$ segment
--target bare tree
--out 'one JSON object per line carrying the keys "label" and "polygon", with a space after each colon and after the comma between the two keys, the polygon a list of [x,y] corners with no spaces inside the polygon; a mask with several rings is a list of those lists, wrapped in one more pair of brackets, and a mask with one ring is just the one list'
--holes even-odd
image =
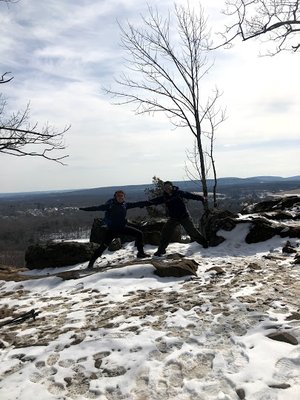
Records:
{"label": "bare tree", "polygon": [[297,52],[300,47],[300,4],[299,0],[295,1],[283,0],[226,0],[226,7],[225,14],[234,18],[235,22],[227,26],[223,35],[224,39],[223,44],[231,44],[236,37],[241,37],[243,41],[249,40],[258,37],[263,38],[276,47],[268,51],[268,55],[274,55],[284,50],[288,51]]}
{"label": "bare tree", "polygon": [[[216,139],[215,134],[219,124],[225,120],[225,110],[215,108],[214,104],[208,111],[206,120],[207,124],[207,130],[203,129],[203,134],[208,140],[206,144],[207,146],[204,151],[206,156],[205,159],[205,174],[206,176],[210,175],[210,171],[212,171],[213,181],[212,189],[213,205],[216,209],[218,205],[217,202],[217,176],[216,165],[214,155],[214,144]],[[187,155],[188,163],[185,167],[186,173],[190,180],[194,181],[196,183],[201,177],[201,172],[199,154],[197,146],[197,140],[194,143],[193,149],[187,151]]]}
{"label": "bare tree", "polygon": [[[121,26],[122,43],[128,55],[129,73],[123,75],[116,81],[123,90],[105,90],[120,99],[116,104],[134,104],[136,114],[153,113],[164,113],[175,127],[186,128],[196,139],[202,188],[205,199],[207,198],[207,183],[206,179],[204,142],[206,138],[203,131],[203,125],[209,117],[209,113],[214,107],[220,96],[220,92],[216,90],[204,103],[201,82],[208,73],[213,64],[209,62],[207,49],[210,38],[207,30],[202,8],[199,6],[199,12],[180,6],[175,6],[174,21],[171,14],[166,18],[162,18],[157,11],[148,6],[148,17],[142,16],[142,27],[136,27],[128,22],[126,29]],[[207,200],[204,205],[206,210],[208,206]]]}

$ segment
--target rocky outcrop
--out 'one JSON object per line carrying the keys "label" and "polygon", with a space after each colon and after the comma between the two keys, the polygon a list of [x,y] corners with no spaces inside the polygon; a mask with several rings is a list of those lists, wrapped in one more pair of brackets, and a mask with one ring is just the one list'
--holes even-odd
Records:
{"label": "rocky outcrop", "polygon": [[283,238],[300,238],[300,227],[294,226],[290,226],[283,222],[279,224],[274,224],[272,221],[262,217],[253,217],[251,220],[251,227],[249,232],[245,239],[246,243],[250,244],[252,243],[256,243],[268,240],[277,235]]}
{"label": "rocky outcrop", "polygon": [[247,244],[255,243],[267,240],[277,235],[284,238],[300,238],[300,228],[297,221],[300,219],[300,196],[288,196],[254,204],[243,209],[240,215],[234,214],[226,210],[210,210],[203,215],[201,219],[201,231],[209,242],[210,246],[217,246],[225,240],[220,232],[221,230],[230,231],[238,224],[251,222],[251,228],[245,240]]}
{"label": "rocky outcrop", "polygon": [[89,260],[93,252],[98,246],[92,243],[64,242],[54,243],[56,242],[50,242],[48,243],[38,244],[29,246],[25,254],[25,260],[27,268],[32,269],[40,269],[50,267],[54,268],[68,265],[72,265]]}
{"label": "rocky outcrop", "polygon": [[283,238],[300,238],[300,227],[298,221],[300,218],[300,196],[289,196],[266,201],[265,201],[248,206],[242,210],[241,216],[238,219],[237,223],[251,222],[251,226],[248,234],[245,239],[246,243],[250,244],[265,241],[277,235]]}
{"label": "rocky outcrop", "polygon": [[256,213],[270,212],[286,210],[287,209],[298,208],[298,212],[300,209],[300,196],[287,196],[283,197],[280,197],[275,199],[263,201],[261,202],[246,206],[242,211],[243,214]]}
{"label": "rocky outcrop", "polygon": [[202,232],[208,241],[210,246],[216,246],[223,242],[226,239],[219,234],[218,235],[218,231],[222,229],[228,231],[234,229],[238,222],[237,218],[238,216],[227,210],[218,210],[214,209],[204,213],[201,219],[201,228]]}

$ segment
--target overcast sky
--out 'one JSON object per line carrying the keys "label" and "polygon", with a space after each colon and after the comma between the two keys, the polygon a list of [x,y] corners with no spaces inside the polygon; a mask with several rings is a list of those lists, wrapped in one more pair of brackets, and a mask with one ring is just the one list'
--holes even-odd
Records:
{"label": "overcast sky", "polygon": [[[117,22],[138,21],[141,13],[146,13],[147,5],[143,0],[49,0],[21,0],[8,6],[0,0],[0,73],[10,71],[15,78],[8,84],[1,85],[1,90],[7,101],[8,107],[12,112],[23,109],[30,100],[32,121],[39,121],[40,125],[48,122],[59,129],[70,123],[72,127],[65,137],[68,155],[67,166],[36,158],[20,158],[0,154],[0,192],[14,192],[43,190],[84,188],[119,185],[150,183],[154,174],[165,180],[187,180],[185,172],[186,151],[192,148],[193,138],[187,131],[174,130],[165,116],[136,116],[131,108],[113,105],[111,98],[104,94],[102,88],[113,83],[113,79],[125,69],[123,52],[120,46],[120,32]],[[217,51],[214,66],[205,83],[207,87],[216,87],[224,93],[219,104],[227,110],[227,118],[217,131],[215,150],[216,165],[219,177],[231,176],[242,177],[265,175],[293,176],[300,174],[300,83],[299,78],[300,54],[280,54],[275,57],[258,57],[264,45],[259,41],[241,43],[237,41],[233,49]],[[225,21],[220,12],[224,5],[223,0],[206,0],[202,2],[213,30],[221,29]],[[149,0],[150,5],[156,5],[163,16],[174,5],[172,0],[161,1]]]}

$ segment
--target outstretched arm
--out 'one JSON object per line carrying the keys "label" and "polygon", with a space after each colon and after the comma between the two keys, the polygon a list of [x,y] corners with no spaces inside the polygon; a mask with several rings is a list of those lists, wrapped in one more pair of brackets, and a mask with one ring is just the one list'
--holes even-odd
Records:
{"label": "outstretched arm", "polygon": [[107,205],[105,204],[103,205],[87,207],[80,207],[79,210],[86,211],[106,211],[107,209]]}
{"label": "outstretched arm", "polygon": [[200,201],[203,203],[204,202],[204,198],[203,196],[194,194],[189,192],[181,191],[180,192],[182,196],[183,197],[187,199],[195,200]]}
{"label": "outstretched arm", "polygon": [[165,198],[164,196],[160,196],[155,198],[154,198],[149,201],[149,206],[154,206],[159,205],[165,203]]}
{"label": "outstretched arm", "polygon": [[149,201],[141,201],[137,202],[130,202],[126,203],[126,208],[128,209],[135,208],[139,207],[140,208],[146,207],[151,205],[151,202]]}

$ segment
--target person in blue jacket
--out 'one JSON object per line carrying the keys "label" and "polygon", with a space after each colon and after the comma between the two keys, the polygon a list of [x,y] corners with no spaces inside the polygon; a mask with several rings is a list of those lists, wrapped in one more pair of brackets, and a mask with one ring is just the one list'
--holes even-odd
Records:
{"label": "person in blue jacket", "polygon": [[105,211],[105,216],[104,221],[107,227],[103,240],[99,248],[95,251],[90,260],[87,269],[93,268],[95,262],[103,253],[108,247],[113,239],[125,235],[129,235],[134,237],[136,241],[137,251],[138,249],[137,258],[144,258],[150,256],[144,252],[143,238],[143,234],[140,230],[128,225],[126,217],[127,209],[138,207],[142,208],[150,205],[150,201],[128,202],[125,201],[125,193],[121,190],[119,190],[114,193],[114,197],[106,202],[105,204],[97,206],[78,208],[84,211]]}
{"label": "person in blue jacket", "polygon": [[204,200],[203,196],[180,190],[169,181],[163,183],[163,195],[150,200],[151,205],[165,204],[169,218],[163,228],[161,235],[160,245],[159,245],[158,249],[154,255],[159,257],[166,253],[166,249],[169,243],[176,226],[182,225],[192,240],[196,241],[206,249],[208,246],[208,242],[195,227],[186,206],[184,199],[190,199],[203,202]]}

